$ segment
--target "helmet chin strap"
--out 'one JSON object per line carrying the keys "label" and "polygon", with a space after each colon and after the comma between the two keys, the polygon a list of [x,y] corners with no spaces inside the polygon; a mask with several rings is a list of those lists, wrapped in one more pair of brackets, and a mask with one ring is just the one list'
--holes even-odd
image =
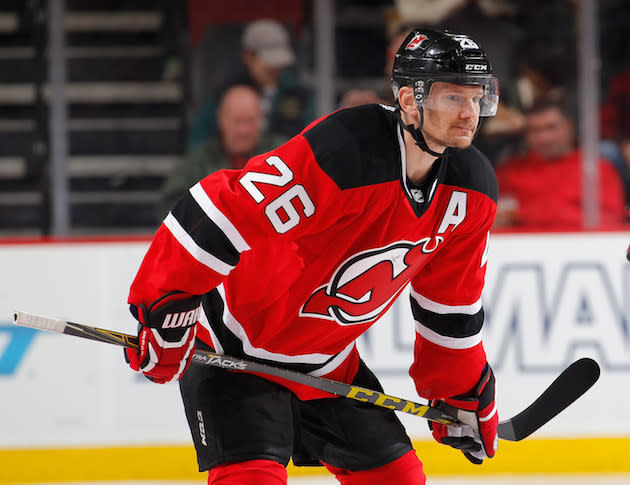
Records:
{"label": "helmet chin strap", "polygon": [[433,156],[438,157],[442,156],[444,152],[440,153],[432,150],[429,148],[423,135],[421,129],[424,122],[424,117],[423,110],[420,106],[419,110],[420,114],[420,123],[418,128],[415,128],[413,124],[407,124],[402,120],[401,111],[400,107],[397,111],[399,124],[402,128],[411,134],[412,138],[415,140],[415,144],[422,150],[428,153]]}

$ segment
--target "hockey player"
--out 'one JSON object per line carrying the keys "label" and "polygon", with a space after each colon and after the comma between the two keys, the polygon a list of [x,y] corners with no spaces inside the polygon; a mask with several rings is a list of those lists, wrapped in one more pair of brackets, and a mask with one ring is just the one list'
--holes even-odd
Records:
{"label": "hockey player", "polygon": [[480,339],[484,315],[481,303],[489,231],[496,213],[497,183],[489,161],[471,144],[481,117],[495,115],[499,89],[485,54],[470,37],[417,28],[406,37],[397,53],[391,80],[397,106],[367,105],[340,110],[318,120],[276,150],[252,158],[242,170],[220,171],[203,179],[172,209],[155,235],[130,290],[129,303],[139,325],[140,351],[126,351],[131,367],[159,384],[178,379],[201,471],[209,470],[208,484],[286,484],[289,458],[297,465],[322,464],[345,485],[425,484],[422,466],[395,412],[344,399],[276,378],[189,364],[195,346],[381,390],[378,381],[358,356],[354,341],[383,315],[409,282],[416,335],[414,362],[409,372],[419,394],[436,406],[444,402],[463,410],[469,424],[458,426],[432,425],[434,438],[461,450],[475,464],[496,453],[498,417],[494,403],[495,381]]}

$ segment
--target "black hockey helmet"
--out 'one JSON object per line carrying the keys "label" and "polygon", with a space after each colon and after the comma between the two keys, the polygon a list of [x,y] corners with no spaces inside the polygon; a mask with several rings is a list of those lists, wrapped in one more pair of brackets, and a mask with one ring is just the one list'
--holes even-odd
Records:
{"label": "black hockey helmet", "polygon": [[412,86],[420,108],[427,101],[432,83],[438,81],[467,85],[478,85],[484,87],[484,94],[480,107],[480,116],[495,116],[498,105],[498,82],[492,74],[492,68],[484,52],[473,39],[466,35],[419,28],[409,33],[397,51],[392,71],[392,89],[396,98],[401,86]]}
{"label": "black hockey helmet", "polygon": [[[408,34],[396,53],[391,80],[394,97],[398,107],[398,93],[401,87],[408,86],[413,88],[416,102],[423,121],[423,107],[439,110],[444,107],[433,103],[429,93],[434,82],[445,82],[464,85],[477,85],[483,87],[483,95],[479,103],[479,116],[487,117],[496,115],[499,97],[498,82],[492,73],[492,68],[484,52],[475,41],[465,34],[442,32],[424,28],[416,28]],[[440,155],[428,149],[420,131],[422,126],[415,128],[402,125],[412,133],[420,148],[434,155]]]}

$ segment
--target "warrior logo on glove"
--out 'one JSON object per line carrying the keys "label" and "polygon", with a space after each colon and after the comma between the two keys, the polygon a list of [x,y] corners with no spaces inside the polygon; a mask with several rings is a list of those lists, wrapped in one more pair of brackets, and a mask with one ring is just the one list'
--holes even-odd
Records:
{"label": "warrior logo on glove", "polygon": [[192,325],[196,323],[199,317],[200,308],[197,308],[186,312],[174,313],[168,313],[166,314],[162,324],[162,328],[170,328],[187,327]]}
{"label": "warrior logo on glove", "polygon": [[152,303],[147,310],[143,305],[131,306],[131,311],[139,322],[139,347],[137,351],[130,348],[125,349],[125,357],[133,371],[141,372],[149,379],[157,383],[165,383],[177,380],[184,374],[191,362],[191,357],[194,352],[198,317],[200,311],[198,298],[177,300],[179,293],[172,293]]}

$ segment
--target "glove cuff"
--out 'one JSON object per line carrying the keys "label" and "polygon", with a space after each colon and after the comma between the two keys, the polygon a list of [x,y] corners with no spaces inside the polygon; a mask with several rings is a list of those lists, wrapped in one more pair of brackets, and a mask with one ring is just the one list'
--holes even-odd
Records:
{"label": "glove cuff", "polygon": [[481,377],[476,385],[471,392],[463,395],[454,396],[450,398],[445,399],[446,403],[457,408],[473,412],[482,412],[488,409],[487,414],[494,408],[495,388],[495,376],[490,366],[486,364],[483,370]]}
{"label": "glove cuff", "polygon": [[475,393],[478,399],[478,414],[481,419],[486,420],[496,413],[495,396],[495,377],[493,372],[489,365],[486,366],[479,382],[475,389]]}

